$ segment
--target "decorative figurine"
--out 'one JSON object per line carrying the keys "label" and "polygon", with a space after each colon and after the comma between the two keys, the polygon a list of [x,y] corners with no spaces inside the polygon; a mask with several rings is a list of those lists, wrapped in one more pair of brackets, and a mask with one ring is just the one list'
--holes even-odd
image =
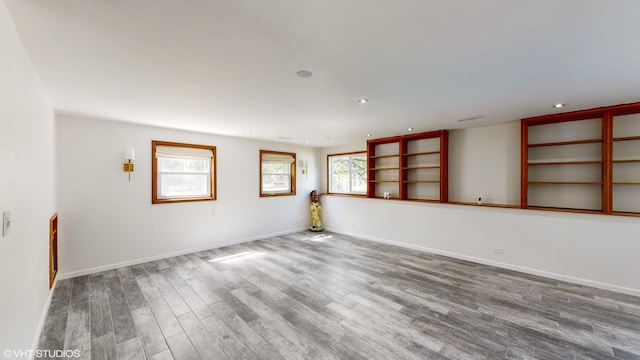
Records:
{"label": "decorative figurine", "polygon": [[312,225],[308,230],[315,232],[323,231],[322,223],[320,217],[320,212],[322,208],[319,202],[319,193],[316,189],[310,192],[311,203],[310,208],[311,211]]}

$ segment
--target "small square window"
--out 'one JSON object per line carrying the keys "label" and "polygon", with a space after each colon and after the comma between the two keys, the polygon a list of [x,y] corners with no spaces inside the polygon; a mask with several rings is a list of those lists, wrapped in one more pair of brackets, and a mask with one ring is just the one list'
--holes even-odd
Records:
{"label": "small square window", "polygon": [[295,153],[280,152],[264,150],[260,150],[260,166],[261,170],[260,179],[260,196],[296,195],[295,169],[296,155]]}
{"label": "small square window", "polygon": [[152,188],[152,204],[173,202],[215,200],[215,162],[216,150],[215,146],[187,144],[158,141],[152,141],[152,164],[153,169]]}

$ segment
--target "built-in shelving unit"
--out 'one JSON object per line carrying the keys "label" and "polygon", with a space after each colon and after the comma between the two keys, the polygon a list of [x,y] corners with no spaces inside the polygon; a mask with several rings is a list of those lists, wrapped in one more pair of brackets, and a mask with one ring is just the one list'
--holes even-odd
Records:
{"label": "built-in shelving unit", "polygon": [[549,209],[610,214],[640,214],[640,103],[635,103],[525,119],[521,121],[522,150],[521,175],[521,208]]}
{"label": "built-in shelving unit", "polygon": [[444,130],[437,131],[379,139],[369,140],[367,144],[368,164],[368,188],[367,197],[374,198],[384,198],[387,193],[391,199],[440,202],[448,202],[448,180],[447,175],[448,153],[448,132]]}
{"label": "built-in shelving unit", "polygon": [[640,213],[640,113],[632,114],[617,115],[612,116],[612,212],[617,214]]}

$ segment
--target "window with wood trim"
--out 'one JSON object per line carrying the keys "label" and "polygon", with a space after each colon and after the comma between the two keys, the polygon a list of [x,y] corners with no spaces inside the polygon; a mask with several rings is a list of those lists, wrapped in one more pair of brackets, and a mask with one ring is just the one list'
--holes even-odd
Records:
{"label": "window with wood trim", "polygon": [[337,154],[331,154],[327,155],[328,182],[328,193],[358,195],[366,195],[367,189],[367,155],[365,151],[357,152]]}
{"label": "window with wood trim", "polygon": [[295,175],[296,153],[283,152],[264,150],[260,150],[260,197],[271,196],[296,195],[296,180]]}
{"label": "window with wood trim", "polygon": [[152,145],[152,204],[183,202],[188,201],[203,201],[216,199],[216,146],[190,144],[159,141],[153,140]]}

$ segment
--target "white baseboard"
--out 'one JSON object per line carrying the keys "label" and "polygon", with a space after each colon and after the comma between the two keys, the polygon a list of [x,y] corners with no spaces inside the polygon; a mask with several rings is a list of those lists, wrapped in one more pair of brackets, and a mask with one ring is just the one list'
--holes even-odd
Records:
{"label": "white baseboard", "polygon": [[579,278],[569,276],[511,264],[498,262],[491,260],[430,248],[377,237],[370,236],[331,228],[325,230],[337,233],[355,237],[365,240],[374,241],[425,252],[436,254],[477,263],[516,271],[562,281],[616,292],[634,296],[640,297],[640,290],[626,287]]}
{"label": "white baseboard", "polygon": [[177,256],[224,247],[238,244],[283,235],[305,230],[308,228],[299,228],[297,229],[290,230],[274,233],[261,235],[229,241],[221,243],[217,243],[198,248],[189,249],[143,258],[135,259],[127,261],[111,264],[90,268],[65,273],[61,273],[56,277],[61,280],[86,275],[92,274],[115,269],[149,262]]}
{"label": "white baseboard", "polygon": [[58,276],[55,277],[53,285],[50,290],[42,312],[40,318],[32,344],[30,349],[37,350],[38,348],[40,338],[46,319],[55,290],[57,282]]}

